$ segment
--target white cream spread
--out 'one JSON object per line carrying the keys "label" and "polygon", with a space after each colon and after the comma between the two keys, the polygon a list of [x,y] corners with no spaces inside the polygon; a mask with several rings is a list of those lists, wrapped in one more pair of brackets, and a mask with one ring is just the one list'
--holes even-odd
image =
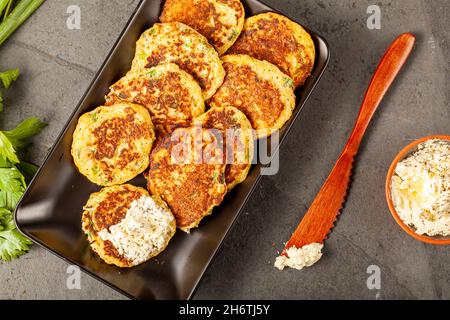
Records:
{"label": "white cream spread", "polygon": [[319,261],[322,256],[322,252],[323,244],[316,243],[312,243],[299,248],[294,247],[296,246],[291,247],[286,250],[286,256],[284,255],[277,257],[274,266],[280,270],[282,270],[286,267],[288,267],[299,270],[303,269],[305,267],[309,267]]}
{"label": "white cream spread", "polygon": [[163,249],[175,231],[174,223],[175,219],[172,213],[158,205],[151,197],[143,196],[137,200],[133,201],[124,218],[117,224],[110,227],[109,230],[105,229],[101,230],[98,234],[104,241],[109,240],[119,252],[123,256],[137,265],[147,260]]}
{"label": "white cream spread", "polygon": [[421,235],[425,234],[431,236],[446,236],[450,235],[450,143],[440,140],[429,140],[419,145],[417,150],[409,156],[397,164],[391,183],[391,192],[394,206],[401,219],[408,225],[414,228],[416,233]]}

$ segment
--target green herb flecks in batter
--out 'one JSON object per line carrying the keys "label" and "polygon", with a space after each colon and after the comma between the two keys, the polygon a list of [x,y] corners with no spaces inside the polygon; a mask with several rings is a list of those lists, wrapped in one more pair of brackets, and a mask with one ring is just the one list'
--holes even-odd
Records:
{"label": "green herb flecks in batter", "polygon": [[9,70],[4,72],[0,72],[0,80],[1,80],[3,85],[5,88],[9,88],[11,84],[15,81],[16,81],[20,74],[18,69],[12,69],[14,70]]}
{"label": "green herb flecks in batter", "polygon": [[153,27],[148,30],[148,34],[151,35],[155,34],[156,30],[156,29],[157,28]]}
{"label": "green herb flecks in batter", "polygon": [[151,69],[148,73],[149,76],[152,77],[157,77],[159,75],[159,71],[155,69]]}
{"label": "green herb flecks in batter", "polygon": [[287,77],[286,76],[283,80],[284,85],[287,87],[294,88],[294,82],[291,78]]}
{"label": "green herb flecks in batter", "polygon": [[192,46],[192,41],[188,40],[185,40],[183,45],[184,49],[189,50]]}
{"label": "green herb flecks in batter", "polygon": [[96,112],[92,112],[89,114],[93,122],[96,122],[98,118],[97,115],[97,113]]}
{"label": "green herb flecks in batter", "polygon": [[92,169],[92,171],[94,175],[98,175],[100,172],[100,168],[98,166],[94,166]]}
{"label": "green herb flecks in batter", "polygon": [[233,29],[232,32],[229,37],[228,40],[231,41],[235,39],[239,36],[240,32],[236,29]]}

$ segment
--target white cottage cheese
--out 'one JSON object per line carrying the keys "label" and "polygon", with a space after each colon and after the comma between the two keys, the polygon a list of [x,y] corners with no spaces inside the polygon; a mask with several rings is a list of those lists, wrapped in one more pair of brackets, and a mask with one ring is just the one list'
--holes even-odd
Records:
{"label": "white cottage cheese", "polygon": [[123,256],[137,265],[147,260],[164,249],[167,243],[173,235],[175,231],[175,219],[172,213],[157,205],[151,197],[143,196],[137,200],[133,201],[124,218],[117,224],[109,228],[109,232],[106,228],[102,230],[97,234],[105,241],[109,240],[119,252]]}
{"label": "white cottage cheese", "polygon": [[286,267],[294,268],[295,269],[300,270],[305,267],[309,267],[319,261],[322,256],[322,252],[323,244],[316,243],[312,243],[299,248],[294,247],[296,246],[291,247],[286,250],[286,256],[282,255],[276,258],[274,266],[280,270],[282,270]]}
{"label": "white cottage cheese", "polygon": [[439,235],[446,236],[450,235],[450,143],[439,140],[429,140],[419,145],[418,150],[397,164],[391,183],[391,193],[394,206],[401,219],[408,225],[414,228],[416,233],[422,235],[437,236]]}

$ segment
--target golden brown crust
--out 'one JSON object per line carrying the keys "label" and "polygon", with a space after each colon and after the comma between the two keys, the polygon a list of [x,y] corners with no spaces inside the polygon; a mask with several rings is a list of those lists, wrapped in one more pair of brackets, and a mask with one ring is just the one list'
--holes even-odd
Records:
{"label": "golden brown crust", "polygon": [[116,264],[117,265],[121,267],[131,267],[133,266],[131,261],[123,256],[118,251],[114,246],[109,240],[107,240],[103,242],[103,254],[117,261]]}
{"label": "golden brown crust", "polygon": [[108,186],[125,183],[144,171],[148,165],[148,158],[155,136],[150,115],[143,106],[126,103],[120,103],[112,106],[102,106],[81,116],[74,133],[71,151],[75,164],[82,174],[94,183],[104,186]]}
{"label": "golden brown crust", "polygon": [[124,101],[141,105],[147,108],[151,115],[152,121],[155,126],[156,138],[159,139],[171,132],[177,127],[182,126],[189,126],[192,122],[193,118],[203,113],[205,108],[200,86],[197,83],[189,74],[179,68],[176,64],[169,63],[164,64],[148,69],[142,69],[135,72],[130,72],[124,77],[110,87],[110,92],[106,98],[106,105],[112,105],[121,101]]}
{"label": "golden brown crust", "polygon": [[97,230],[107,229],[116,224],[120,222],[126,215],[127,211],[131,205],[132,202],[139,199],[143,194],[137,190],[133,190],[128,187],[123,187],[125,188],[113,191],[108,193],[108,197],[103,200],[98,204],[95,212],[92,217],[94,225],[95,225]]}
{"label": "golden brown crust", "polygon": [[225,143],[227,153],[226,157],[227,165],[225,172],[225,180],[229,191],[235,186],[245,180],[250,169],[252,162],[254,145],[254,141],[251,123],[243,113],[233,106],[223,106],[212,108],[207,112],[194,120],[195,125],[200,124],[204,129],[214,128],[222,131]]}
{"label": "golden brown crust", "polygon": [[[235,65],[231,63],[225,63],[224,67],[227,73],[227,78],[222,88],[227,88],[231,93],[228,98],[230,103],[237,101],[241,102],[240,106],[244,113],[249,115],[251,122],[256,126],[257,121],[262,121],[269,126],[273,125],[279,117],[284,108],[284,106],[280,98],[280,94],[275,86],[271,83],[262,79],[258,76],[257,72],[253,71],[251,67],[247,65]],[[242,86],[245,84],[252,88],[251,90],[253,94],[246,92],[246,94],[237,88]],[[259,111],[256,118],[250,109],[252,105],[259,105]],[[236,89],[232,89],[235,85]]]}
{"label": "golden brown crust", "polygon": [[238,0],[166,0],[160,20],[165,23],[178,21],[190,26],[206,37],[221,55],[235,42],[243,28],[245,17],[245,12],[242,3]]}
{"label": "golden brown crust", "polygon": [[258,59],[267,61],[279,67],[281,71],[290,76],[294,81],[296,87],[302,85],[310,75],[314,67],[315,55],[315,48],[311,37],[301,26],[289,19],[276,13],[268,12],[251,17],[246,20],[243,31],[238,39],[227,53],[230,54],[246,54]]}
{"label": "golden brown crust", "polygon": [[225,74],[218,54],[205,37],[190,27],[182,23],[173,22],[171,23],[157,23],[151,28],[143,33],[136,45],[136,54],[132,66],[133,71],[156,66],[163,63],[175,63],[183,70],[192,75],[199,84],[202,89],[204,99],[209,99],[221,84]]}
{"label": "golden brown crust", "polygon": [[[225,196],[227,189],[224,177],[225,166],[222,149],[222,142],[218,140],[214,134],[208,131],[190,127],[191,128],[178,128],[170,135],[165,137],[153,150],[150,157],[150,169],[148,175],[148,188],[151,194],[160,196],[168,205],[175,217],[179,228],[187,232],[192,228],[196,227],[203,218],[211,213],[212,208],[220,204]],[[200,144],[200,149],[193,145],[197,138],[204,139]],[[207,154],[212,156],[208,158],[203,158]]]}
{"label": "golden brown crust", "polygon": [[[92,134],[95,139],[92,145],[96,146],[96,151],[91,155],[95,160],[100,161],[104,159],[112,159],[115,155],[117,149],[121,140],[131,140],[145,138],[150,138],[150,131],[145,123],[135,124],[135,111],[131,108],[124,109],[125,115],[124,117],[117,117],[111,118],[101,123],[101,125],[94,128]],[[120,169],[124,169],[127,164],[137,159],[140,155],[137,151],[123,148],[120,152],[120,158],[116,164]],[[104,173],[112,180],[112,170],[107,166],[105,166]]]}
{"label": "golden brown crust", "polygon": [[126,184],[126,185],[107,187],[98,192],[92,194],[84,207],[84,211],[82,215],[82,229],[87,236],[92,250],[97,253],[102,260],[109,264],[114,264],[120,267],[132,267],[133,263],[118,252],[118,251],[111,242],[102,240],[98,234],[102,229],[107,229],[121,221],[125,216],[132,202],[143,196],[148,196],[148,192],[145,189]]}
{"label": "golden brown crust", "polygon": [[[147,190],[127,184],[125,185],[106,187],[95,193],[91,194],[84,208],[82,216],[82,229],[87,236],[92,250],[97,253],[102,260],[109,264],[113,264],[119,267],[133,267],[157,255],[164,250],[175,233],[176,229],[175,220],[171,214],[169,209],[162,199],[156,196],[151,196],[157,206],[166,211],[170,216],[167,229],[156,235],[164,241],[162,245],[149,247],[148,255],[144,259],[136,260],[129,260],[125,251],[122,255],[110,240],[105,240],[100,235],[102,232],[109,231],[126,217],[128,211],[132,204],[132,202],[141,198],[150,196]],[[129,239],[133,237],[132,235],[127,235]]]}
{"label": "golden brown crust", "polygon": [[223,84],[209,102],[210,106],[217,107],[224,105],[231,105],[236,107],[246,115],[259,138],[269,135],[274,131],[280,129],[290,117],[295,106],[295,96],[293,91],[292,80],[275,66],[265,61],[261,61],[250,57],[246,55],[228,55],[221,58],[227,74]]}

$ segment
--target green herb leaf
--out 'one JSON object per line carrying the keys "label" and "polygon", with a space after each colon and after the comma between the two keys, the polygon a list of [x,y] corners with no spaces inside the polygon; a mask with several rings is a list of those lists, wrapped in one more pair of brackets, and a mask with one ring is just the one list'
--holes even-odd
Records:
{"label": "green herb leaf", "polygon": [[0,0],[0,15],[1,15],[3,11],[8,5],[12,0]]}
{"label": "green herb leaf", "polygon": [[0,160],[3,161],[8,161],[14,164],[19,162],[19,160],[17,156],[13,145],[6,135],[2,132],[0,130]]}
{"label": "green herb leaf", "polygon": [[230,41],[234,40],[236,38],[240,35],[240,33],[237,29],[233,29],[231,34],[228,39]]}
{"label": "green herb leaf", "polygon": [[12,212],[4,208],[0,208],[0,231],[7,230],[9,227],[9,218]]}
{"label": "green herb leaf", "polygon": [[0,259],[5,261],[9,261],[22,255],[26,253],[29,249],[29,246],[33,243],[29,239],[24,236],[18,231],[15,228],[12,218],[11,217],[11,221],[14,226],[14,228],[7,230],[0,231]]}
{"label": "green herb leaf", "polygon": [[11,162],[8,161],[4,159],[0,159],[0,168],[8,168],[12,167],[12,166]]}
{"label": "green herb leaf", "polygon": [[[38,168],[36,165],[26,162],[23,161],[17,164],[16,165],[17,169],[22,173],[25,179],[26,184],[30,183],[32,179],[36,173],[38,169]],[[0,162],[0,166],[1,168],[1,164]]]}
{"label": "green herb leaf", "polygon": [[3,19],[3,22],[9,14],[10,12],[11,6],[13,2],[13,0],[9,0],[8,4],[7,5]]}
{"label": "green herb leaf", "polygon": [[26,182],[24,177],[21,173],[15,166],[8,168],[0,168],[0,208],[8,210],[13,211],[15,208],[26,188]]}
{"label": "green herb leaf", "polygon": [[5,88],[9,88],[12,83],[12,82],[16,81],[20,74],[19,69],[12,69],[14,70],[9,70],[4,72],[0,72],[0,78]]}
{"label": "green herb leaf", "polygon": [[9,230],[12,228],[14,228],[14,225],[11,218],[12,216],[12,212],[9,210],[5,208],[0,208],[0,226],[2,229],[0,230]]}
{"label": "green herb leaf", "polygon": [[155,77],[159,76],[159,71],[155,69],[151,69],[148,71],[148,75],[151,77]]}
{"label": "green herb leaf", "polygon": [[25,180],[23,176],[17,168],[12,167],[10,168],[0,168],[0,190],[7,192],[24,192],[26,187]]}
{"label": "green herb leaf", "polygon": [[[20,233],[16,228],[12,213],[15,209],[26,188],[27,183],[30,181],[36,172],[37,167],[31,164],[24,162],[20,163],[18,155],[29,145],[29,139],[40,132],[47,125],[36,118],[30,118],[20,123],[15,129],[8,131],[0,131],[0,260],[9,261],[20,256],[28,251],[32,242]],[[19,70],[15,69],[0,73],[0,80],[5,88],[10,87],[12,82],[16,80],[19,76]],[[33,8],[24,7],[25,2],[31,2],[27,0],[19,3],[17,7],[23,7],[24,15],[29,15],[43,0],[32,1]],[[0,46],[4,39],[4,29],[2,29],[3,23],[0,27]],[[0,91],[0,111],[3,111],[3,98]],[[16,15],[23,14],[15,9]],[[5,0],[0,0],[0,13],[2,2]]]}
{"label": "green herb leaf", "polygon": [[94,112],[89,113],[90,116],[92,121],[95,122],[97,121],[97,112],[94,111]]}
{"label": "green herb leaf", "polygon": [[0,260],[9,261],[22,255],[28,251],[32,242],[16,230],[12,212],[15,208],[26,187],[25,180],[23,176],[18,169],[14,167],[8,168],[0,168]]}
{"label": "green herb leaf", "polygon": [[21,197],[23,192],[12,192],[0,191],[0,207],[2,207],[6,208],[11,211],[14,210],[18,203]]}
{"label": "green herb leaf", "polygon": [[294,88],[294,81],[289,77],[285,77],[283,80],[284,83],[286,87],[289,87]]}
{"label": "green herb leaf", "polygon": [[42,131],[42,129],[48,124],[41,122],[38,118],[33,117],[26,120],[21,123],[14,129],[9,131],[3,132],[6,137],[8,138],[12,145],[16,150],[26,148],[29,144],[28,139],[36,135]]}

